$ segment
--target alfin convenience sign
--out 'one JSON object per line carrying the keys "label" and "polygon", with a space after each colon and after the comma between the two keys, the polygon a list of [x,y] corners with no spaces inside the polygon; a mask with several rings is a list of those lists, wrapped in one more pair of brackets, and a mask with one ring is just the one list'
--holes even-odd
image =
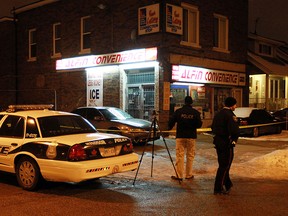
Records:
{"label": "alfin convenience sign", "polygon": [[131,63],[137,62],[152,61],[157,60],[157,49],[155,46],[154,48],[150,48],[138,49],[120,52],[116,53],[99,55],[93,55],[70,58],[69,58],[58,60],[56,62],[56,70],[64,70],[81,68],[85,68],[98,66],[118,64]]}
{"label": "alfin convenience sign", "polygon": [[179,65],[173,65],[172,68],[172,80],[175,81],[203,83],[207,83],[222,84],[238,86],[244,86],[245,84],[245,73],[229,72],[217,70],[205,69],[207,68],[194,67]]}

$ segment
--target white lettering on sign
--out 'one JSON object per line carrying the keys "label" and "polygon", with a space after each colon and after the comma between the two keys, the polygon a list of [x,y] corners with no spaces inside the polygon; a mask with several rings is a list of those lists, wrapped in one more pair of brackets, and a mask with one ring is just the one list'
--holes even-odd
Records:
{"label": "white lettering on sign", "polygon": [[150,61],[157,60],[157,48],[155,47],[156,48],[137,49],[135,50],[125,51],[117,53],[108,54],[100,55],[94,55],[79,57],[69,58],[58,60],[56,62],[56,70],[63,70],[81,68],[85,68],[98,66],[105,65],[117,64],[130,63],[137,62]]}
{"label": "white lettering on sign", "polygon": [[87,106],[103,106],[103,74],[101,71],[93,70],[89,70],[85,73],[87,73]]}
{"label": "white lettering on sign", "polygon": [[236,85],[245,85],[245,80],[243,83],[243,75],[239,73],[233,72],[229,72],[217,70],[213,70],[202,68],[186,66],[178,65],[173,65],[172,68],[172,80],[175,81],[191,82],[204,83],[215,83],[219,84]]}

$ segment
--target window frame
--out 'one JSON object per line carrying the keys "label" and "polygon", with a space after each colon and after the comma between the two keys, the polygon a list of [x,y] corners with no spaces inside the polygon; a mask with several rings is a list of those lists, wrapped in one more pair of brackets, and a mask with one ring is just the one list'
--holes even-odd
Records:
{"label": "window frame", "polygon": [[[91,53],[91,24],[90,27],[89,31],[85,31],[85,21],[88,20],[90,20],[87,22],[91,22],[91,16],[83,16],[85,17],[81,17],[81,27],[80,44],[80,53],[78,54],[84,54]],[[89,36],[89,40],[90,46],[89,48],[84,48],[84,44],[85,40],[84,38],[86,37]]]}
{"label": "window frame", "polygon": [[[214,23],[213,38],[213,50],[216,51],[229,53],[229,20],[227,16],[225,16],[218,14],[214,14],[213,19]],[[217,19],[217,26],[215,26],[216,21]]]}
{"label": "window frame", "polygon": [[[260,42],[258,44],[258,54],[263,55],[261,56],[265,56],[272,57],[273,55],[273,49],[271,45],[266,43]],[[268,52],[267,50],[268,48]]]}
{"label": "window frame", "polygon": [[[182,39],[180,43],[182,45],[194,47],[199,48],[201,48],[199,40],[200,40],[200,35],[199,31],[200,27],[199,21],[200,13],[198,7],[185,3],[181,3],[181,5],[183,9],[183,32]],[[187,20],[185,20],[184,16],[185,10],[187,14]],[[184,40],[185,35],[184,37],[185,32],[187,32],[187,40]],[[185,21],[188,27],[186,31],[185,26]],[[192,24],[195,27],[193,28],[189,28]],[[192,12],[195,16],[193,20]],[[193,31],[194,29],[195,31],[195,32]],[[192,39],[193,37],[194,39],[194,40]]]}
{"label": "window frame", "polygon": [[[61,56],[61,51],[57,52],[57,50],[61,50],[61,45],[60,47],[59,41],[61,41],[61,27],[61,23],[59,21],[58,23],[54,23],[53,26],[53,56],[51,57],[61,57],[62,55]],[[60,33],[58,35],[57,32]],[[59,27],[60,29],[58,29]],[[57,31],[60,31],[60,32],[59,32]]]}
{"label": "window frame", "polygon": [[[28,44],[28,61],[36,61],[37,59],[37,50],[36,33],[36,28],[32,28],[34,29],[29,29],[28,33],[29,35],[28,34],[29,39]],[[35,56],[33,56],[32,52],[35,52]],[[36,47],[33,49],[36,49],[32,51],[33,47]]]}

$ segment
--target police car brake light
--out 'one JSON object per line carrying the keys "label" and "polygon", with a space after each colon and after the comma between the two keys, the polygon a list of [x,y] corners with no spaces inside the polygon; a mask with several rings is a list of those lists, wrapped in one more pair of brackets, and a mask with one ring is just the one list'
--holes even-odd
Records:
{"label": "police car brake light", "polygon": [[21,110],[37,110],[52,109],[54,105],[52,104],[41,104],[37,105],[10,105],[9,104],[8,109],[7,111],[9,112],[13,112]]}
{"label": "police car brake light", "polygon": [[77,144],[71,147],[68,155],[69,159],[70,160],[74,161],[85,160],[87,156],[83,146],[79,144]]}

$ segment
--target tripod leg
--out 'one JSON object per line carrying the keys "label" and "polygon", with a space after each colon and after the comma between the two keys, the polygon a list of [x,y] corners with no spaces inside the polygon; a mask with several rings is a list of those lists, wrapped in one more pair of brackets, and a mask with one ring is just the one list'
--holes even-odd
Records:
{"label": "tripod leg", "polygon": [[161,130],[160,131],[160,127],[159,126],[159,130],[160,136],[161,136],[163,140],[167,151],[171,162],[175,172],[176,176],[179,180],[178,179],[179,183],[180,184],[181,184],[181,180],[180,180],[174,164],[173,161],[173,159],[172,158],[169,150],[165,139]]}
{"label": "tripod leg", "polygon": [[[140,167],[142,162],[146,147],[148,143],[148,141],[150,137],[152,129],[153,123],[152,123],[147,137],[146,140],[143,150],[141,157],[139,161],[139,163],[136,173],[133,183],[134,186],[135,184],[135,183]],[[154,147],[154,142],[153,145]]]}
{"label": "tripod leg", "polygon": [[[153,164],[154,158],[154,139],[153,139],[152,144],[152,155],[151,170],[151,178],[153,175],[153,168],[154,162]],[[152,130],[153,128],[153,138],[157,135],[156,134],[156,116],[153,120],[152,125],[153,125]]]}

